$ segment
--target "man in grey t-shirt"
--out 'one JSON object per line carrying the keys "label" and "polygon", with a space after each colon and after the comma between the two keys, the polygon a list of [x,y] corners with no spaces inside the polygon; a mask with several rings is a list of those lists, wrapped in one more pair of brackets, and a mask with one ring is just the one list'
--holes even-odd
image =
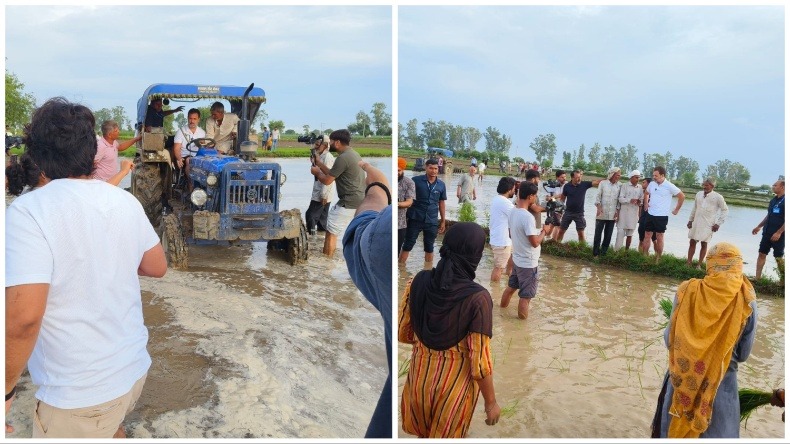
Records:
{"label": "man in grey t-shirt", "polygon": [[328,219],[323,252],[328,256],[332,256],[336,247],[337,237],[342,235],[354,215],[356,209],[364,199],[365,187],[365,173],[359,165],[362,157],[350,147],[351,135],[347,129],[341,129],[331,133],[329,137],[330,141],[329,148],[330,152],[336,152],[340,153],[331,169],[321,162],[320,159],[316,159],[315,164],[311,169],[311,173],[322,183],[326,185],[336,182],[339,200],[330,210]]}
{"label": "man in grey t-shirt", "polygon": [[456,193],[460,204],[474,200],[476,200],[476,189],[474,177],[476,170],[476,166],[470,166],[468,175],[463,175],[459,180]]}

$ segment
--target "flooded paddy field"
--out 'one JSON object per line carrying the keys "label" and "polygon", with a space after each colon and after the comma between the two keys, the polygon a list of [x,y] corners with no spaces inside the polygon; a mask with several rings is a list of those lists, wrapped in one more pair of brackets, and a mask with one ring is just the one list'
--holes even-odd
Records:
{"label": "flooded paddy field", "polygon": [[[264,242],[225,246],[190,246],[190,265],[188,271],[169,270],[163,279],[141,278],[145,321],[150,335],[148,348],[153,361],[144,390],[134,411],[125,420],[127,435],[136,438],[362,438],[388,373],[381,316],[356,289],[348,274],[340,247],[331,259],[321,255],[323,233],[310,238],[308,264],[289,266],[282,252],[268,251]],[[312,182],[305,159],[280,159],[289,180],[283,188],[283,209],[308,207]],[[6,438],[31,437],[35,387],[26,374],[20,382],[20,391],[9,419],[17,430]],[[370,162],[389,173],[390,159],[377,159]]]}
{"label": "flooded paddy field", "polygon": [[[668,363],[668,353],[663,340],[663,324],[667,321],[658,304],[660,298],[673,298],[680,280],[653,275],[633,273],[608,266],[545,255],[540,257],[538,295],[531,303],[528,321],[519,320],[516,315],[517,295],[512,298],[509,308],[499,308],[500,297],[507,283],[504,276],[497,285],[489,282],[492,265],[491,250],[486,246],[475,280],[490,290],[494,304],[492,351],[494,362],[494,384],[498,402],[504,411],[497,426],[486,426],[482,399],[478,401],[468,438],[648,438],[658,395]],[[738,370],[739,387],[768,391],[785,386],[785,299],[758,295],[758,322],[756,340],[751,356]],[[768,406],[757,409],[745,425],[741,422],[741,438],[785,438],[782,409]],[[398,280],[401,291],[412,276],[424,266],[420,239],[404,267],[399,265]],[[457,174],[448,184],[448,207],[456,208],[455,187]],[[398,363],[410,358],[411,345],[398,344]],[[496,177],[484,183],[484,202],[495,193]],[[675,219],[685,225],[689,202]],[[742,209],[731,207],[731,219],[721,227],[735,226],[733,212]],[[732,241],[731,237],[721,232],[713,238]],[[398,398],[405,382],[405,375],[399,378]],[[478,196],[478,219],[485,212]],[[681,227],[670,226],[669,230],[681,234]],[[566,233],[566,239],[575,240],[575,232]],[[756,211],[757,218],[752,227],[762,218],[762,212]],[[399,430],[399,437],[413,437]],[[454,210],[448,210],[448,218],[454,218]],[[755,259],[757,242],[755,235],[753,249]],[[440,260],[437,247],[434,264]],[[747,263],[745,271],[754,273]],[[749,257],[751,250],[745,250],[744,255]],[[682,237],[688,232],[682,227]]]}

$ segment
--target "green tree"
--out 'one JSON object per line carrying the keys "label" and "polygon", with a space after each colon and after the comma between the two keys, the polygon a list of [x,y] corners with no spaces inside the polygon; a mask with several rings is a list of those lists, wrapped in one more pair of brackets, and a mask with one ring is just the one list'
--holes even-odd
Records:
{"label": "green tree", "polygon": [[15,134],[20,132],[24,125],[29,122],[35,106],[35,97],[30,93],[24,92],[24,84],[19,80],[15,74],[9,73],[6,69],[5,80],[5,111],[6,127]]}
{"label": "green tree", "polygon": [[467,154],[471,154],[471,152],[476,150],[476,147],[480,140],[482,136],[481,132],[477,128],[471,127],[467,127],[464,131],[464,137],[465,143],[467,150]]}
{"label": "green tree", "polygon": [[578,149],[577,154],[574,160],[573,164],[575,165],[581,163],[585,163],[585,150],[586,148],[584,144],[582,143]]}
{"label": "green tree", "polygon": [[303,127],[303,133],[304,135],[308,135],[310,132],[310,126],[308,124],[304,124]]}
{"label": "green tree", "polygon": [[562,166],[566,168],[571,166],[572,153],[571,152],[563,151],[562,155],[563,157],[563,161]]}
{"label": "green tree", "polygon": [[374,103],[371,111],[373,124],[376,128],[376,135],[383,136],[392,135],[391,120],[391,115],[386,111],[387,109],[386,105],[382,102]]}
{"label": "green tree", "polygon": [[283,132],[285,125],[283,121],[281,120],[271,120],[269,126],[270,131],[272,131],[276,129],[280,131],[281,132]]}
{"label": "green tree", "polygon": [[691,159],[684,156],[680,156],[674,163],[674,167],[676,174],[675,179],[680,179],[688,173],[692,173],[696,184],[696,177],[699,170],[699,165],[696,161]]}
{"label": "green tree", "polygon": [[624,147],[620,147],[617,156],[617,165],[621,167],[624,175],[633,170],[639,168],[640,164],[639,159],[637,155],[637,150],[635,146],[629,144]]}
{"label": "green tree", "polygon": [[356,124],[355,128],[358,134],[360,134],[364,137],[371,133],[370,126],[372,121],[369,115],[363,111],[359,111],[356,116]]}
{"label": "green tree", "polygon": [[691,186],[697,184],[696,173],[688,171],[682,173],[678,180],[679,183],[684,186]]}
{"label": "green tree", "polygon": [[552,164],[553,164],[557,149],[557,146],[555,141],[556,137],[552,134],[541,135],[541,134],[532,141],[529,146],[535,153],[537,162],[542,165],[544,160],[550,160]]}
{"label": "green tree", "polygon": [[[116,122],[120,129],[132,130],[131,126],[131,122],[122,106],[116,106],[112,108],[102,108],[93,112],[95,121],[95,131],[99,134],[103,121],[112,120]],[[172,126],[173,118],[168,119],[166,118],[171,116],[166,116],[164,124],[164,128],[169,128],[168,123]]]}
{"label": "green tree", "polygon": [[408,145],[406,145],[406,141],[404,135],[404,128],[402,124],[403,123],[398,122],[397,131],[397,139],[398,147],[400,148],[404,148]]}
{"label": "green tree", "polygon": [[181,128],[187,125],[188,122],[186,117],[185,117],[183,113],[177,113],[174,118],[175,123],[177,128]]}
{"label": "green tree", "polygon": [[455,126],[450,126],[448,132],[447,147],[452,150],[456,152],[460,152],[464,150],[464,127],[459,125]]}
{"label": "green tree", "polygon": [[407,122],[406,129],[406,136],[405,134],[406,145],[413,149],[419,150],[423,150],[423,141],[421,136],[418,130],[418,123],[417,119],[411,119]]}
{"label": "green tree", "polygon": [[489,126],[484,134],[486,145],[485,151],[497,158],[503,155],[507,156],[511,147],[512,142],[509,136],[503,134],[496,128]]}
{"label": "green tree", "polygon": [[588,161],[589,159],[588,165],[599,164],[600,162],[600,155],[601,149],[600,145],[597,141],[590,149],[588,156]]}
{"label": "green tree", "polygon": [[614,166],[617,159],[617,151],[613,145],[609,145],[604,148],[603,156],[602,154],[601,158],[600,163],[603,169],[607,171]]}
{"label": "green tree", "polygon": [[440,139],[436,138],[438,139],[433,139],[427,142],[428,147],[437,148],[445,148],[445,144],[444,140]]}

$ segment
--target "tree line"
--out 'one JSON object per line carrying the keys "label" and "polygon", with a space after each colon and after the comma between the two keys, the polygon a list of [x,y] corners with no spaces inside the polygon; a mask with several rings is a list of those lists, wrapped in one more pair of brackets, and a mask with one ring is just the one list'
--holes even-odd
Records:
{"label": "tree line", "polygon": [[[436,122],[431,119],[421,123],[422,128],[418,128],[419,123],[417,119],[412,119],[407,122],[405,127],[399,122],[398,127],[398,134],[399,146],[407,149],[422,150],[428,147],[446,148],[462,155],[479,157],[488,156],[485,158],[500,160],[508,160],[509,153],[512,143],[510,136],[504,134],[494,127],[488,126],[484,133],[474,127],[465,127],[461,125],[454,125],[443,120]],[[476,149],[478,143],[481,139],[485,139],[485,154]]]}

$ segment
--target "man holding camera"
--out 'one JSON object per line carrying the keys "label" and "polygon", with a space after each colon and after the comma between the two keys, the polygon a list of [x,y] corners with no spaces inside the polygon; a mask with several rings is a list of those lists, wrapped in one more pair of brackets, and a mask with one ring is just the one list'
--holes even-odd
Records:
{"label": "man holding camera", "polygon": [[353,217],[357,208],[364,198],[365,188],[365,173],[359,165],[361,158],[358,153],[350,147],[351,135],[347,129],[332,131],[329,137],[329,151],[340,153],[331,168],[321,161],[320,157],[314,158],[315,165],[311,168],[311,172],[322,184],[327,185],[337,182],[337,193],[340,200],[329,210],[323,253],[328,256],[333,256],[336,247],[337,237],[343,234],[347,226]]}
{"label": "man holding camera", "polygon": [[[335,187],[333,182],[326,186],[316,177],[314,181],[311,199],[310,203],[305,215],[307,229],[311,235],[316,234],[316,226],[321,231],[326,231],[331,195]],[[331,170],[335,161],[334,157],[329,151],[329,137],[324,135],[316,139],[314,147],[311,151],[311,162],[315,166],[315,158],[318,157],[322,163]]]}

